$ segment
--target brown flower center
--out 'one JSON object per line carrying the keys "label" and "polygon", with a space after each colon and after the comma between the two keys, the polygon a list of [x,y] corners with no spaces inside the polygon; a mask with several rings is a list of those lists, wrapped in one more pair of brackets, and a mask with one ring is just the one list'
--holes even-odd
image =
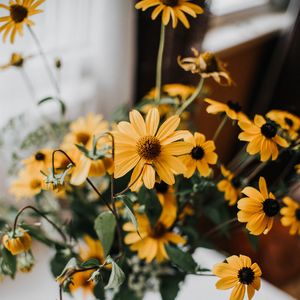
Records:
{"label": "brown flower center", "polygon": [[206,69],[204,71],[207,73],[219,72],[220,70],[219,64],[217,59],[215,55],[213,53],[207,52],[203,54],[202,53],[202,57],[206,64]]}
{"label": "brown flower center", "polygon": [[160,223],[158,223],[153,230],[152,235],[152,237],[156,238],[160,238],[161,237],[166,233],[166,229],[164,225]]}
{"label": "brown flower center", "polygon": [[278,201],[273,199],[266,199],[263,203],[263,210],[268,217],[273,217],[278,214],[278,213],[280,209],[280,205]]}
{"label": "brown flower center", "polygon": [[36,189],[41,187],[41,182],[38,180],[35,179],[31,181],[30,184],[30,188],[32,189]]}
{"label": "brown flower center", "polygon": [[248,285],[252,283],[254,281],[255,275],[253,270],[249,267],[244,267],[238,271],[238,276],[240,283]]}
{"label": "brown flower center", "polygon": [[27,8],[22,5],[15,4],[10,6],[10,15],[12,19],[15,23],[19,23],[23,22],[26,17],[28,16],[28,12]]}
{"label": "brown flower center", "polygon": [[241,186],[241,180],[239,178],[235,177],[233,177],[233,179],[231,181],[232,185],[236,188],[240,188]]}
{"label": "brown flower center", "polygon": [[292,127],[294,124],[293,120],[287,117],[286,116],[284,120],[286,124],[290,127]]}
{"label": "brown flower center", "polygon": [[82,132],[80,132],[76,134],[76,139],[79,144],[81,144],[86,145],[90,139],[90,135],[88,133]]}
{"label": "brown flower center", "polygon": [[271,121],[267,121],[261,128],[261,132],[266,138],[270,139],[276,136],[278,128],[277,129],[276,123],[275,123]]}
{"label": "brown flower center", "polygon": [[236,112],[240,112],[241,110],[241,105],[240,107],[239,103],[235,102],[229,100],[228,102],[227,100],[227,103],[228,107]]}
{"label": "brown flower center", "polygon": [[137,143],[137,151],[140,157],[144,158],[146,160],[152,160],[158,157],[161,152],[161,147],[159,139],[153,136],[145,136],[141,138],[140,138]]}
{"label": "brown flower center", "polygon": [[44,154],[41,152],[37,152],[35,155],[35,160],[40,161],[44,161],[45,159],[45,154]]}
{"label": "brown flower center", "polygon": [[300,208],[298,208],[297,210],[296,208],[295,215],[296,218],[299,222],[300,220]]}
{"label": "brown flower center", "polygon": [[192,158],[196,160],[200,160],[204,157],[205,153],[203,148],[199,146],[197,146],[193,148],[191,152],[191,154]]}
{"label": "brown flower center", "polygon": [[179,1],[180,0],[162,0],[162,3],[167,6],[174,7],[178,5]]}
{"label": "brown flower center", "polygon": [[166,194],[168,190],[169,187],[170,186],[163,181],[159,182],[161,183],[155,183],[155,188],[157,192],[157,193]]}

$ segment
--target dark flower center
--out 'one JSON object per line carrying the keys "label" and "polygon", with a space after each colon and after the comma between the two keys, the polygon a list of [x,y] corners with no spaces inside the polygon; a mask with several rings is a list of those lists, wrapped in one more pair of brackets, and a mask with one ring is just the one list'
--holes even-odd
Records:
{"label": "dark flower center", "polygon": [[285,117],[284,121],[285,121],[286,124],[290,127],[291,127],[295,124],[294,123],[290,118]]}
{"label": "dark flower center", "polygon": [[300,221],[300,208],[298,208],[295,212],[295,216],[298,221]]}
{"label": "dark flower center", "polygon": [[273,217],[278,214],[278,213],[280,209],[280,205],[278,201],[273,199],[266,199],[263,203],[263,210],[268,217]]}
{"label": "dark flower center", "polygon": [[240,105],[239,104],[239,103],[231,101],[227,101],[227,105],[228,105],[230,109],[234,110],[236,112],[240,112],[242,109]]}
{"label": "dark flower center", "polygon": [[265,123],[261,128],[261,132],[265,137],[270,139],[276,136],[277,132],[277,127],[275,123],[273,122],[269,121]]}
{"label": "dark flower center", "polygon": [[35,155],[35,160],[40,161],[46,160],[45,159],[45,154],[41,153],[42,152],[37,152]]}
{"label": "dark flower center", "polygon": [[191,152],[191,155],[193,159],[197,160],[201,160],[204,156],[205,153],[203,148],[199,146],[197,146],[193,148]]}
{"label": "dark flower center", "polygon": [[80,132],[76,134],[76,139],[79,144],[81,144],[86,145],[88,142],[90,138],[90,135],[88,133],[82,132]]}
{"label": "dark flower center", "polygon": [[157,238],[161,237],[166,233],[166,229],[164,225],[160,223],[158,223],[153,230],[152,236],[155,238]]}
{"label": "dark flower center", "polygon": [[240,283],[248,285],[252,283],[254,281],[255,275],[253,270],[249,267],[244,267],[238,271],[238,276]]}
{"label": "dark flower center", "polygon": [[233,177],[233,179],[231,181],[232,184],[235,188],[239,188],[241,185],[241,180],[239,178],[235,177]]}
{"label": "dark flower center", "polygon": [[167,6],[174,7],[178,5],[179,1],[177,0],[162,0],[162,3]]}
{"label": "dark flower center", "polygon": [[202,55],[202,56],[206,64],[206,69],[204,71],[207,73],[219,72],[220,71],[220,67],[217,59],[214,54],[207,52]]}
{"label": "dark flower center", "polygon": [[167,184],[163,181],[159,182],[161,183],[155,183],[155,188],[157,192],[163,194],[167,193],[169,187],[168,184]]}
{"label": "dark flower center", "polygon": [[28,16],[28,12],[27,8],[21,5],[15,4],[10,6],[10,15],[12,19],[15,23],[19,23],[23,22],[26,17]]}
{"label": "dark flower center", "polygon": [[161,147],[160,142],[156,137],[152,136],[145,136],[141,138],[140,138],[137,143],[137,151],[140,156],[141,157],[147,160],[152,160],[158,157],[161,151]]}

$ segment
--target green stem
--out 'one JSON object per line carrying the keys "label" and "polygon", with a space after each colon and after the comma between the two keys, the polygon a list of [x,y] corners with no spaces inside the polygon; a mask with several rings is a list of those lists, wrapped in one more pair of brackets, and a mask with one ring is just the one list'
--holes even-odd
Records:
{"label": "green stem", "polygon": [[161,24],[160,39],[158,53],[157,59],[156,74],[156,103],[158,104],[160,102],[162,90],[162,66],[164,49],[165,39],[165,27],[162,22]]}
{"label": "green stem", "polygon": [[251,182],[252,179],[267,165],[267,161],[263,162],[262,162],[255,168],[254,169],[247,177],[244,181],[244,185],[246,185],[250,182]]}
{"label": "green stem", "polygon": [[197,99],[200,94],[204,83],[204,78],[203,80],[202,76],[197,87],[193,94],[188,98],[176,112],[177,115],[181,115],[186,109],[189,105],[191,105],[194,100]]}
{"label": "green stem", "polygon": [[214,233],[227,226],[235,222],[236,220],[237,222],[237,218],[233,218],[233,219],[228,220],[220,224],[213,228],[204,235],[203,238],[207,238],[214,234]]}
{"label": "green stem", "polygon": [[226,123],[228,118],[227,115],[225,115],[222,121],[219,125],[213,137],[213,141],[217,142],[216,141],[220,133],[224,127]]}

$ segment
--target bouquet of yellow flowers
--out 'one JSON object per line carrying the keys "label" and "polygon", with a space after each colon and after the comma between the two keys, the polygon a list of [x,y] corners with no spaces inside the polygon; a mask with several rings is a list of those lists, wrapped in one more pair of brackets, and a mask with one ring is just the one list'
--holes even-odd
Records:
{"label": "bouquet of yellow flowers", "polygon": [[[115,299],[142,299],[154,278],[160,287],[162,299],[175,299],[186,274],[221,277],[216,284],[216,289],[232,289],[230,300],[243,300],[246,292],[249,300],[260,287],[261,268],[246,255],[230,256],[209,270],[198,265],[191,254],[199,247],[215,247],[211,238],[215,233],[228,234],[231,224],[244,224],[249,235],[256,236],[269,233],[275,218],[281,218],[282,226],[289,226],[291,235],[300,234],[300,204],[289,195],[289,186],[299,178],[300,167],[296,164],[299,157],[299,144],[300,117],[285,111],[273,110],[264,115],[257,115],[252,119],[243,113],[239,104],[231,101],[225,103],[208,98],[204,92],[205,81],[209,78],[224,86],[232,85],[233,81],[225,65],[212,53],[192,49],[193,57],[179,57],[177,62],[183,71],[190,72],[199,78],[197,87],[180,84],[162,84],[162,65],[165,37],[165,28],[170,22],[175,31],[179,21],[188,29],[190,25],[186,15],[196,17],[203,12],[202,8],[188,0],[143,0],[136,3],[136,8],[144,10],[153,9],[151,17],[155,20],[161,14],[161,32],[157,63],[156,86],[133,109],[125,109],[111,122],[106,121],[102,115],[92,112],[73,121],[62,119],[35,130],[25,137],[18,150],[12,154],[19,167],[10,187],[10,193],[16,198],[30,198],[29,204],[21,208],[1,203],[1,217],[0,276],[14,277],[17,272],[29,272],[34,265],[34,254],[31,248],[33,241],[38,241],[55,250],[51,263],[51,270],[57,283],[61,300],[64,293],[74,293],[79,289],[100,299],[107,299],[108,293]],[[36,34],[33,30],[31,16],[42,12],[39,8],[45,0],[13,0],[6,4],[0,4],[0,9],[7,10],[8,16],[0,18],[3,40],[8,39],[13,43],[17,35],[23,35],[24,25],[32,36],[44,61],[48,74],[58,94],[41,100],[40,104],[49,101],[58,101],[63,116],[67,108],[59,95],[59,87]],[[222,130],[227,121],[240,128],[239,140],[246,143],[230,164],[226,165],[220,161],[215,142],[222,134]],[[189,131],[189,112],[196,101],[206,106],[207,113],[221,116],[220,124],[211,140],[202,133]],[[280,179],[281,185],[269,185],[268,179],[258,175],[271,162],[276,164],[285,153],[293,157],[292,162],[295,166],[291,179],[287,181],[284,173]],[[1,68],[17,67],[21,69],[25,58],[14,52],[9,63]],[[197,229],[199,220],[206,220],[211,228],[203,233]],[[59,235],[55,235],[43,227],[36,225],[38,221],[48,223]],[[24,149],[31,153],[25,158],[21,154]]]}

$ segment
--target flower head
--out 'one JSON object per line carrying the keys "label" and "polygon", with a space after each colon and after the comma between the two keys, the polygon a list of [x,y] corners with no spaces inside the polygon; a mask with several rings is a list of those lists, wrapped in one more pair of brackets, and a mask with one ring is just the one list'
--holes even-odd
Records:
{"label": "flower head", "polygon": [[185,138],[186,142],[191,144],[192,146],[191,152],[189,154],[181,156],[181,160],[186,167],[186,171],[184,173],[184,177],[190,178],[194,174],[197,168],[200,175],[206,177],[210,175],[212,170],[209,166],[216,164],[218,156],[214,151],[215,150],[215,146],[214,142],[209,140],[207,142],[204,135],[200,133],[196,132],[194,136],[191,134]]}
{"label": "flower head", "polygon": [[280,210],[280,204],[273,194],[268,191],[265,179],[262,177],[260,177],[259,182],[259,190],[249,186],[243,189],[242,193],[248,196],[243,198],[238,201],[238,207],[240,211],[237,214],[239,222],[247,223],[246,228],[254,235],[267,234],[271,229],[273,225],[274,217],[277,216]]}
{"label": "flower head", "polygon": [[10,251],[12,255],[17,255],[23,252],[27,251],[31,248],[32,240],[30,235],[23,228],[19,227],[15,230],[14,234],[12,231],[4,235],[2,239],[2,242],[5,248]]}
{"label": "flower head", "polygon": [[190,72],[194,74],[199,74],[203,78],[207,78],[211,77],[218,83],[222,85],[232,85],[232,80],[228,72],[225,68],[224,64],[212,53],[208,52],[201,54],[194,48],[192,48],[193,53],[194,57],[181,58],[179,55],[178,60],[178,65],[186,71]]}
{"label": "flower head", "polygon": [[138,190],[143,182],[147,188],[152,189],[155,183],[157,174],[159,178],[168,184],[172,186],[175,182],[174,174],[181,174],[185,171],[185,167],[177,156],[190,152],[191,146],[185,142],[179,140],[185,137],[187,131],[175,131],[180,122],[179,116],[173,116],[169,118],[159,127],[159,121],[160,117],[157,109],[153,108],[147,114],[145,122],[140,113],[135,110],[131,111],[129,116],[130,122],[121,122],[117,125],[117,129],[114,133],[116,150],[115,157],[115,177],[120,178],[133,169],[129,185],[133,191]]}
{"label": "flower head", "polygon": [[33,21],[28,18],[31,16],[42,12],[42,10],[36,9],[46,0],[10,0],[9,5],[0,4],[0,8],[3,8],[9,11],[9,16],[1,17],[0,22],[5,22],[5,24],[0,27],[0,33],[4,31],[3,38],[4,43],[8,35],[10,34],[10,42],[14,44],[15,37],[18,32],[22,37],[23,33],[23,25],[31,26],[35,25]]}
{"label": "flower head", "polygon": [[225,262],[216,264],[213,268],[212,273],[221,278],[216,284],[217,289],[225,290],[233,288],[231,293],[230,300],[243,300],[246,290],[248,296],[248,300],[250,300],[253,298],[255,291],[260,289],[260,285],[261,283],[260,278],[262,274],[261,270],[257,263],[252,263],[250,258],[246,256],[242,255],[238,256],[234,255],[227,258]]}
{"label": "flower head", "polygon": [[1,66],[0,65],[0,70],[4,70],[12,66],[14,67],[21,68],[23,65],[25,58],[19,53],[12,53],[10,60],[8,63]]}
{"label": "flower head", "polygon": [[195,4],[190,2],[190,0],[142,0],[135,5],[135,9],[141,9],[144,11],[151,7],[156,6],[156,7],[153,11],[151,16],[152,20],[156,19],[158,15],[162,12],[162,23],[166,26],[172,18],[172,27],[175,29],[178,23],[178,20],[181,21],[186,28],[190,28],[190,25],[184,13],[188,14],[196,19],[197,14],[203,14],[203,9],[199,6]]}
{"label": "flower head", "polygon": [[222,192],[224,192],[224,196],[225,200],[229,201],[229,205],[231,206],[235,205],[238,199],[238,197],[240,193],[241,182],[239,178],[234,176],[234,174],[223,166],[222,164],[221,166],[221,172],[224,177],[217,185],[218,190]]}
{"label": "flower head", "polygon": [[239,121],[238,125],[244,131],[238,135],[240,140],[249,142],[246,150],[250,155],[254,155],[260,152],[261,161],[267,161],[272,156],[272,160],[276,160],[279,154],[277,146],[278,145],[285,148],[289,146],[288,142],[284,139],[278,135],[278,128],[277,124],[271,121],[267,121],[261,115],[255,115],[254,122],[248,121]]}
{"label": "flower head", "polygon": [[290,234],[293,235],[297,234],[300,235],[300,204],[291,198],[289,197],[284,197],[283,200],[284,205],[285,203],[285,207],[281,208],[280,212],[282,215],[281,222],[283,226],[290,226]]}
{"label": "flower head", "polygon": [[33,170],[34,171],[42,171],[46,172],[51,166],[52,160],[52,153],[53,151],[49,149],[40,149],[31,156],[28,158],[23,160],[24,165],[29,169]]}

